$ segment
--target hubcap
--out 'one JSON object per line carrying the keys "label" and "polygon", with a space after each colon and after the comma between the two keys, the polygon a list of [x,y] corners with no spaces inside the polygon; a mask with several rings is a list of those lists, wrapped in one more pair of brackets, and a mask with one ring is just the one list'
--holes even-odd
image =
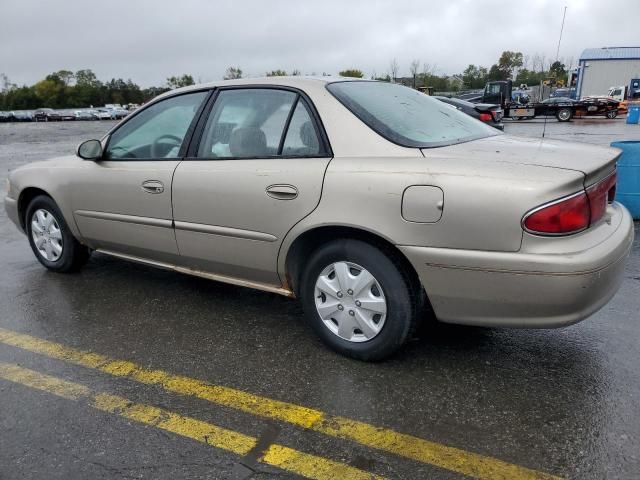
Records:
{"label": "hubcap", "polygon": [[58,260],[62,254],[63,250],[63,242],[62,233],[57,220],[51,213],[43,209],[38,209],[33,215],[31,221],[31,232],[34,244],[39,254],[45,259],[49,261],[54,262]]}
{"label": "hubcap", "polygon": [[570,114],[568,111],[564,110],[561,110],[559,114],[560,118],[564,120],[568,119]]}
{"label": "hubcap", "polygon": [[374,276],[364,268],[354,263],[348,262],[337,262],[328,266],[320,273],[315,286],[315,301],[317,312],[327,328],[334,334],[343,339],[352,342],[362,342],[370,340],[380,333],[384,325],[387,311],[387,304],[382,288]]}

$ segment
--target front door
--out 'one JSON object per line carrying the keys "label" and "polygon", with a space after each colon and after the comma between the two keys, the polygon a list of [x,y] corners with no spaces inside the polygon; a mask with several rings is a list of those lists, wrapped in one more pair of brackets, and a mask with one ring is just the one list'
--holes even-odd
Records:
{"label": "front door", "polygon": [[233,88],[220,90],[205,124],[197,150],[176,168],[173,185],[174,216],[176,236],[182,260],[189,267],[221,275],[272,285],[280,285],[277,269],[277,255],[283,239],[289,230],[319,204],[325,170],[331,158],[328,144],[309,102],[297,91],[268,88]]}
{"label": "front door", "polygon": [[86,161],[70,181],[74,219],[85,241],[93,248],[155,260],[172,262],[177,259],[178,252],[172,222],[171,185],[173,174],[182,157],[190,128],[196,120],[196,115],[208,94],[205,90],[171,97],[157,102],[136,114],[112,133],[108,139],[102,161]]}

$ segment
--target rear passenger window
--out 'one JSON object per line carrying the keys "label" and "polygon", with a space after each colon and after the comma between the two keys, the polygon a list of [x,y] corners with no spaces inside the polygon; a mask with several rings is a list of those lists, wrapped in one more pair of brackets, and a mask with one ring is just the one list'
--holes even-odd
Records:
{"label": "rear passenger window", "polygon": [[208,119],[198,151],[198,158],[260,158],[277,156],[288,117],[297,95],[293,92],[273,89],[233,89],[220,92]]}
{"label": "rear passenger window", "polygon": [[292,117],[283,147],[282,156],[312,156],[320,154],[320,143],[310,114],[304,101],[299,100]]}

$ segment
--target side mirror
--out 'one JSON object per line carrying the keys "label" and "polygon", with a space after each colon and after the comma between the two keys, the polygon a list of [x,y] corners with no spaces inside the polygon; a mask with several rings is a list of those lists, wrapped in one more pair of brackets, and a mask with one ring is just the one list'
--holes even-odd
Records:
{"label": "side mirror", "polygon": [[79,157],[86,160],[96,161],[102,158],[103,152],[102,145],[99,140],[92,139],[82,142],[77,148],[76,154]]}

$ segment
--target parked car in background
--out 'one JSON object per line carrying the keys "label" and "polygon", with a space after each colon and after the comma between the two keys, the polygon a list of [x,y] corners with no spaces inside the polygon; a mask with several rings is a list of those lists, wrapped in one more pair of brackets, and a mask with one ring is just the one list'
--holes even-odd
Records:
{"label": "parked car in background", "polygon": [[10,122],[15,120],[14,115],[13,117],[13,112],[10,112],[0,111],[0,122]]}
{"label": "parked car in background", "polygon": [[121,119],[126,117],[130,112],[121,107],[117,107],[112,109],[112,118],[117,119]]}
{"label": "parked car in background", "polygon": [[491,126],[500,130],[504,130],[504,124],[502,123],[503,115],[503,110],[499,105],[489,104],[476,104],[460,99],[441,96],[433,96],[437,99],[454,107],[470,116],[486,123]]}
{"label": "parked car in background", "polygon": [[25,233],[37,261],[53,272],[68,272],[80,268],[94,251],[202,277],[300,298],[308,324],[329,347],[363,361],[385,358],[402,346],[428,314],[443,322],[498,327],[538,328],[561,327],[580,321],[604,306],[620,287],[635,234],[630,213],[615,200],[617,149],[547,139],[510,137],[440,101],[409,88],[385,82],[325,78],[273,77],[236,80],[176,89],[159,96],[112,129],[102,140],[87,140],[78,146],[77,155],[26,165],[10,172],[5,208],[10,219]]}
{"label": "parked car in background", "polygon": [[76,110],[74,113],[76,120],[88,120],[86,121],[95,120],[99,120],[98,116],[90,111],[88,110]]}
{"label": "parked car in background", "polygon": [[584,97],[578,102],[579,107],[575,114],[578,116],[584,116],[603,115],[610,119],[616,118],[619,112],[620,101],[606,96],[590,96],[588,97]]}
{"label": "parked car in background", "polygon": [[619,101],[606,97],[586,97],[581,100],[577,100],[567,97],[551,97],[540,102],[536,107],[536,115],[556,116],[562,114],[564,110],[572,112],[571,117],[577,117],[603,115],[611,119],[616,118],[618,114]]}
{"label": "parked car in background", "polygon": [[12,112],[14,120],[16,121],[23,122],[29,122],[34,120],[34,112],[29,110],[16,110]]}
{"label": "parked car in background", "polygon": [[469,92],[460,94],[455,97],[457,98],[471,102],[476,101],[481,98],[483,94],[483,90],[476,90],[478,91]]}
{"label": "parked car in background", "polygon": [[50,108],[41,108],[34,111],[33,116],[34,121],[38,122],[45,121],[45,122],[52,121],[60,121],[61,119],[59,113]]}
{"label": "parked car in background", "polygon": [[576,107],[579,102],[568,97],[551,97],[538,103],[535,112],[537,116],[552,116],[562,118],[562,119],[568,116],[570,120],[575,115]]}
{"label": "parked car in background", "polygon": [[113,110],[106,108],[96,108],[95,110],[96,114],[100,120],[111,120],[116,118],[114,113]]}
{"label": "parked car in background", "polygon": [[75,112],[71,110],[59,110],[57,112],[59,116],[61,121],[67,121],[76,120]]}

